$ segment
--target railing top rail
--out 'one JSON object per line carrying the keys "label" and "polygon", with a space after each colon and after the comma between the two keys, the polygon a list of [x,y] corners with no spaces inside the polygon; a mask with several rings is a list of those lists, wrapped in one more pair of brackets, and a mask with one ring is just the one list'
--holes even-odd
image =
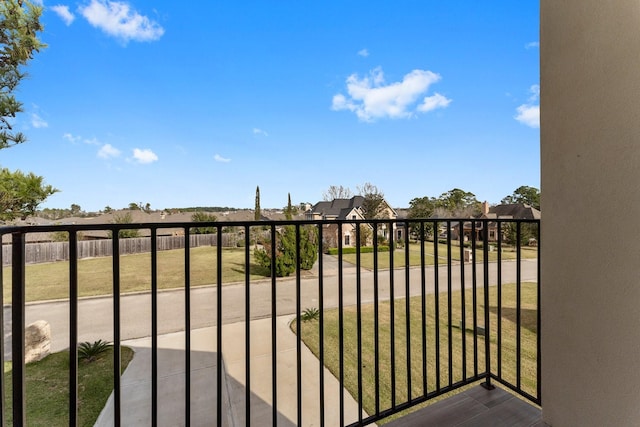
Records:
{"label": "railing top rail", "polygon": [[378,224],[401,223],[429,223],[433,224],[469,222],[492,223],[540,223],[541,219],[473,218],[453,218],[425,218],[369,219],[291,220],[245,221],[184,222],[175,222],[125,223],[73,224],[0,226],[0,235],[15,233],[27,233],[69,231],[104,230],[153,229],[212,227],[220,228],[231,227],[256,227],[265,226],[310,225],[333,224]]}

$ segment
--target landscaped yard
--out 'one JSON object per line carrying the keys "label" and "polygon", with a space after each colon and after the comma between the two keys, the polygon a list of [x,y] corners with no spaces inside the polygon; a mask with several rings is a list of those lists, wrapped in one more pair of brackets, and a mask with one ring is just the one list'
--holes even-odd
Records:
{"label": "landscaped yard", "polygon": [[[68,405],[69,393],[69,354],[67,350],[59,353],[52,354],[40,361],[26,365],[26,398],[27,402],[26,413],[29,426],[37,426],[48,427],[69,425]],[[113,350],[109,349],[90,362],[79,361],[78,378],[78,426],[92,426],[103,408],[113,388]],[[12,379],[11,362],[6,362],[5,367],[5,389],[6,407],[5,420],[7,426],[12,424]],[[121,370],[124,371],[133,357],[133,351],[126,347],[121,347]]]}
{"label": "landscaped yard", "polygon": [[[409,244],[409,266],[418,266],[422,265],[421,242]],[[434,265],[435,261],[435,252],[434,243],[429,241],[424,241],[424,265]],[[394,268],[405,267],[406,248],[399,248],[393,253],[394,261]],[[447,260],[448,249],[446,244],[438,243],[437,248],[438,263],[441,265],[446,264]],[[373,269],[374,265],[374,253],[361,253],[361,266],[368,269]],[[378,268],[386,269],[390,267],[390,257],[389,252],[378,252]],[[532,259],[537,257],[537,248],[522,246],[521,255],[523,259]],[[502,255],[502,260],[515,260],[517,255],[515,249],[503,246]],[[452,261],[460,261],[461,257],[460,248],[456,241],[452,241],[451,254]],[[475,254],[475,262],[484,262],[484,252],[482,248],[477,247]],[[354,264],[356,263],[356,254],[343,254],[344,261]],[[489,252],[489,261],[497,261],[498,255],[494,244],[494,250]]]}
{"label": "landscaped yard", "polygon": [[[26,301],[36,301],[69,298],[69,262],[26,265]],[[112,256],[103,258],[83,259],[78,261],[79,296],[107,295],[112,293],[113,279]],[[120,292],[149,291],[151,286],[151,254],[143,254],[120,256]],[[185,280],[184,251],[180,250],[158,251],[158,289],[167,289],[184,287]],[[215,247],[199,247],[190,249],[190,277],[192,286],[210,285],[216,283],[217,269],[216,264],[217,252]],[[222,249],[222,275],[223,283],[239,282],[245,279],[245,249],[226,249]],[[11,304],[11,268],[6,266],[3,270],[4,304]],[[263,279],[269,276],[268,270],[254,263],[253,254],[250,253],[250,276],[252,280]]]}
{"label": "landscaped yard", "polygon": [[[439,342],[440,386],[446,386],[449,382],[448,357],[451,344],[453,367],[451,374],[454,383],[463,378],[462,367],[466,365],[467,377],[474,373],[474,338],[473,329],[472,290],[465,292],[465,318],[467,331],[463,333],[460,327],[462,316],[461,291],[453,292],[451,296],[452,310],[447,312],[447,294],[439,294],[439,307],[440,337],[436,336],[435,295],[428,295],[425,300],[426,310],[426,361],[422,356],[422,297],[410,298],[410,338],[407,342],[405,306],[406,300],[395,300],[395,361],[396,383],[395,390],[397,403],[405,402],[408,397],[408,380],[411,379],[411,397],[415,398],[427,392],[435,392],[437,384],[436,359],[436,342]],[[536,393],[536,355],[537,347],[536,334],[537,324],[536,312],[537,284],[525,282],[522,286],[522,388],[530,394]],[[362,307],[362,392],[364,409],[370,414],[375,413],[376,399],[374,346],[376,341],[374,334],[374,306],[370,304]],[[512,284],[502,286],[502,378],[516,384],[516,286]],[[379,303],[378,335],[379,351],[379,394],[381,411],[391,407],[391,397],[390,306],[389,302]],[[357,307],[344,308],[344,372],[345,386],[353,396],[358,396],[357,329]],[[325,364],[335,377],[339,378],[339,329],[338,310],[324,311],[324,351]],[[497,362],[497,287],[490,287],[490,332],[491,358],[494,368]],[[307,346],[319,357],[319,324],[317,319],[302,323],[302,338]],[[485,364],[483,336],[477,336],[478,371],[483,373]],[[478,325],[484,325],[484,313],[482,307],[482,291],[478,291]],[[410,342],[411,370],[407,376],[407,345]],[[463,363],[463,341],[466,345],[466,363]],[[449,327],[452,337],[449,342]]]}

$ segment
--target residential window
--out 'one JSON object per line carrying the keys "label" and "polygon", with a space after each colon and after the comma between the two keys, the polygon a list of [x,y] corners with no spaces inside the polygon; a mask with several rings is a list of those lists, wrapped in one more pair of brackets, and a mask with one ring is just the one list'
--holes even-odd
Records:
{"label": "residential window", "polygon": [[352,215],[352,220],[356,220],[356,215]]}
{"label": "residential window", "polygon": [[402,230],[397,230],[397,237],[400,241],[402,238]]}
{"label": "residential window", "polygon": [[348,234],[344,236],[344,244],[345,246],[349,246],[350,244],[350,234],[349,236]]}

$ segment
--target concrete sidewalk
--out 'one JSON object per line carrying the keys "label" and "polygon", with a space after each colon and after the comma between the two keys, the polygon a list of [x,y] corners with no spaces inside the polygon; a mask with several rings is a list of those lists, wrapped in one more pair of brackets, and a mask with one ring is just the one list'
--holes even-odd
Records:
{"label": "concrete sidewalk", "polygon": [[[214,426],[216,422],[216,391],[217,359],[216,328],[211,327],[193,330],[191,334],[191,394],[190,405],[192,426]],[[158,364],[158,412],[159,426],[185,426],[185,371],[184,332],[159,335]],[[246,425],[245,322],[223,325],[222,359],[223,427],[238,427]],[[251,367],[250,386],[251,424],[257,426],[272,426],[272,381],[271,318],[250,321],[250,357]],[[151,338],[142,338],[123,342],[135,350],[135,356],[122,377],[121,423],[127,426],[151,426]],[[288,427],[297,425],[296,335],[288,328],[293,316],[283,316],[276,319],[277,354],[277,395],[278,425]],[[319,362],[303,343],[301,356],[302,368],[302,426],[318,426],[320,418]],[[325,379],[325,425],[339,425],[339,395],[343,393],[345,405],[345,424],[358,420],[358,405],[345,389],[341,391],[337,379],[324,367]],[[96,422],[96,426],[113,426],[113,394]]]}

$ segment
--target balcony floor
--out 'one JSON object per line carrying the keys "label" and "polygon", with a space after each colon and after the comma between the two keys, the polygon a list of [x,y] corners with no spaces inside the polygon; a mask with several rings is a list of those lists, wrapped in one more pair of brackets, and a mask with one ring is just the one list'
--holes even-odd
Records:
{"label": "balcony floor", "polygon": [[489,391],[479,385],[449,398],[409,414],[406,416],[388,423],[385,427],[417,427],[426,426],[453,427],[497,427],[501,426],[508,427],[543,427],[547,425],[542,421],[541,410],[535,406],[497,387]]}

